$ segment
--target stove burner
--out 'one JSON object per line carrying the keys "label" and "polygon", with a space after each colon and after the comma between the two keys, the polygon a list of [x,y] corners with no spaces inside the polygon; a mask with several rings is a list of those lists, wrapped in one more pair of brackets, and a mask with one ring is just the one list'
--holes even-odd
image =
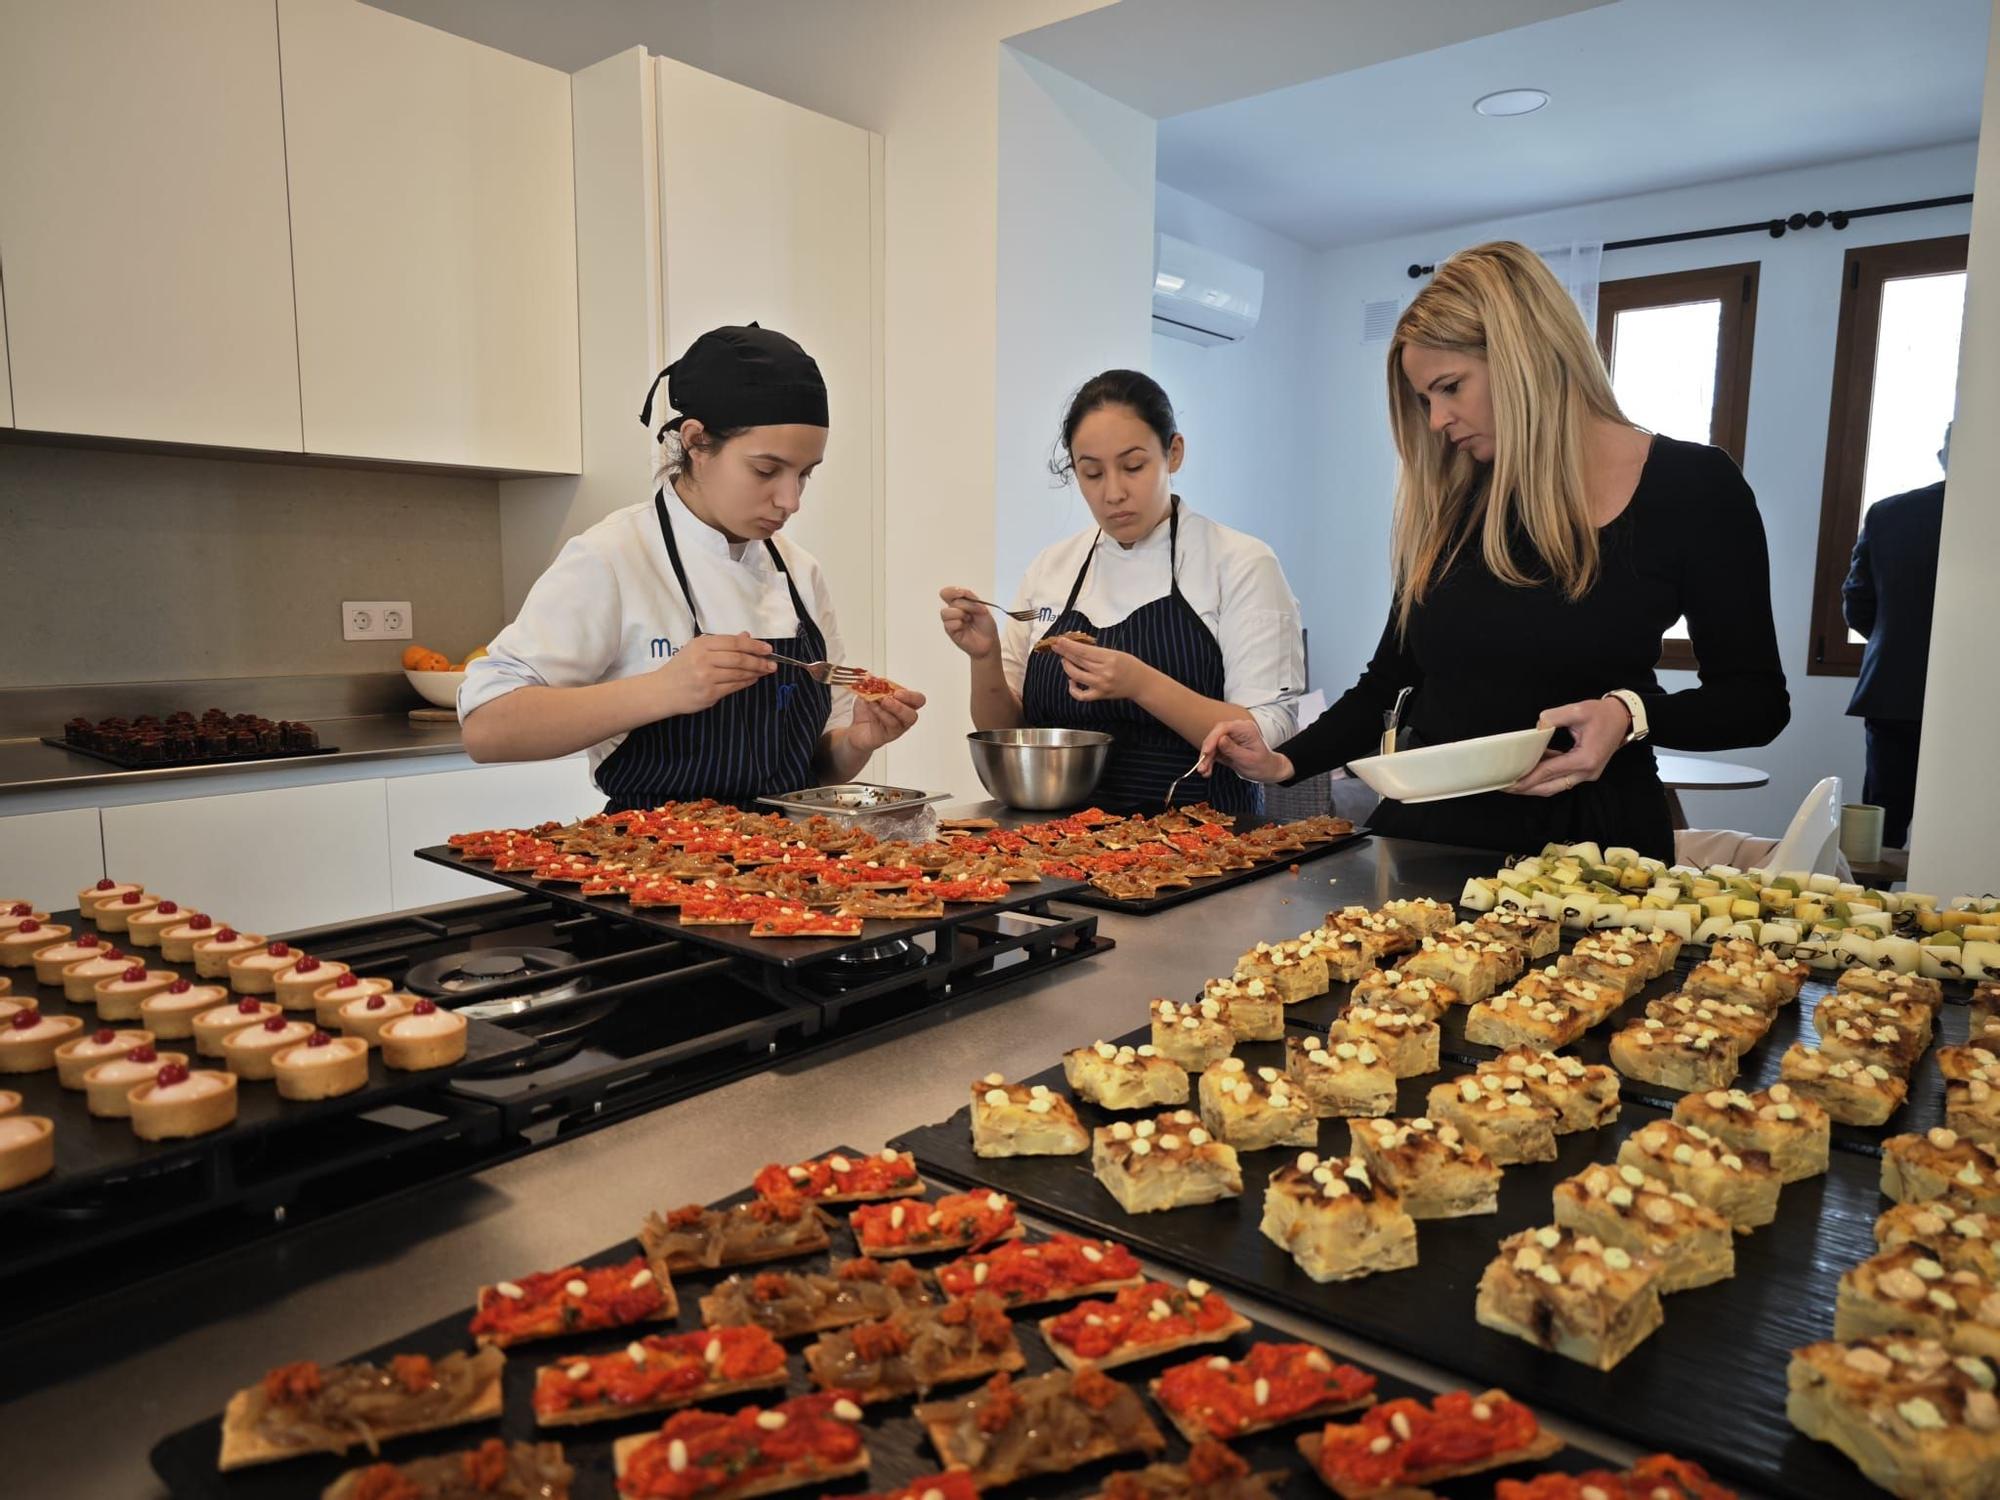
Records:
{"label": "stove burner", "polygon": [[831,962],[849,968],[864,968],[881,971],[891,971],[917,966],[926,960],[927,955],[919,945],[907,938],[891,938],[863,947],[850,950],[835,957]]}
{"label": "stove burner", "polygon": [[889,976],[923,967],[930,959],[929,951],[911,939],[891,938],[848,951],[807,970],[807,981],[817,993],[836,995],[871,985]]}
{"label": "stove burner", "polygon": [[503,949],[470,955],[459,965],[458,974],[447,980],[447,984],[463,987],[464,979],[487,981],[515,977],[533,971],[521,955],[510,953]]}
{"label": "stove burner", "polygon": [[490,985],[548,975],[551,982],[502,997],[480,1000],[453,1007],[470,1018],[502,1021],[526,1015],[547,1002],[572,998],[592,988],[589,976],[563,980],[562,972],[576,963],[574,956],[549,948],[504,946],[463,952],[434,959],[410,968],[404,986],[413,992],[446,1000]]}

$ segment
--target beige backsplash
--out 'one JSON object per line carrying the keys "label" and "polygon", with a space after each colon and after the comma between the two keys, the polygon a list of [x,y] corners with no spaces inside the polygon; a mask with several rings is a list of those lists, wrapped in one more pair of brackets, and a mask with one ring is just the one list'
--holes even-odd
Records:
{"label": "beige backsplash", "polygon": [[397,670],[403,643],[343,642],[338,607],[346,599],[410,599],[417,640],[457,657],[492,638],[502,624],[497,482],[490,479],[0,443],[0,611],[7,643],[0,679],[8,686]]}

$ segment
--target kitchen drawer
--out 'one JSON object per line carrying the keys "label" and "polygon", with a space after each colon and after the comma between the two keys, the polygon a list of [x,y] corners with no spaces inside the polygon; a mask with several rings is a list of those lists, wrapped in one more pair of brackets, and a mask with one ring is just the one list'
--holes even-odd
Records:
{"label": "kitchen drawer", "polygon": [[501,887],[413,858],[411,850],[442,843],[453,833],[491,827],[528,826],[549,819],[568,821],[601,810],[606,799],[590,779],[584,755],[552,761],[503,764],[392,779],[387,784],[387,797],[392,903],[397,910],[494,893]]}
{"label": "kitchen drawer", "polygon": [[199,908],[239,927],[267,934],[381,913],[392,907],[384,780],[378,778],[104,808],[102,816],[105,867],[120,879],[142,882],[153,892]]}
{"label": "kitchen drawer", "polygon": [[41,910],[64,910],[76,905],[76,892],[105,874],[98,810],[87,808],[0,817],[0,899],[17,898],[33,900]]}

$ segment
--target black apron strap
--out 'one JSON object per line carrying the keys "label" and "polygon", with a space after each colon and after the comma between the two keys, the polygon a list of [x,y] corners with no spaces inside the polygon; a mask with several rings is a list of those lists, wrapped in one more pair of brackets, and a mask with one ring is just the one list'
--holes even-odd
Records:
{"label": "black apron strap", "polygon": [[[1170,596],[1179,597],[1177,574],[1177,544],[1179,497],[1171,496],[1169,543]],[[1073,583],[1061,614],[1067,614],[1073,611],[1095,554],[1096,545],[1103,537],[1100,529],[1094,537]]]}
{"label": "black apron strap", "polygon": [[[664,500],[663,489],[656,489],[655,502],[657,516],[670,565],[686,602],[695,635],[707,633],[700,621],[694,597],[680,555]],[[778,572],[785,579],[798,622],[815,624],[773,539],[765,538],[764,545]]]}
{"label": "black apron strap", "polygon": [[695,600],[685,572],[674,535],[668,511],[664,502],[663,489],[656,489],[655,501],[656,512],[670,565],[687,604],[695,636],[706,633],[700,621]]}
{"label": "black apron strap", "polygon": [[1074,580],[1063,609],[1058,615],[1067,615],[1074,610],[1082,586],[1087,576],[1097,543],[1102,539],[1102,533],[1100,529],[1095,535],[1090,546],[1086,551],[1086,556]]}
{"label": "black apron strap", "polygon": [[805,604],[787,567],[780,551],[776,546],[774,539],[766,538],[764,544],[771,559],[780,575],[784,577],[795,611],[796,616],[801,625],[810,625],[817,631],[816,622]]}

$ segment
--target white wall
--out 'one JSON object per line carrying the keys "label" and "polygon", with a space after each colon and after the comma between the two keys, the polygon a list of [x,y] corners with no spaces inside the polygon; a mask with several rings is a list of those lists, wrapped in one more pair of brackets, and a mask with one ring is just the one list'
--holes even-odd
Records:
{"label": "white wall", "polygon": [[[998,220],[996,323],[995,488],[993,585],[1001,592],[984,596],[1010,601],[1029,562],[1041,549],[1089,524],[1088,511],[1072,486],[1056,486],[1047,467],[1067,399],[1081,383],[1106,368],[1146,368],[1149,348],[1155,121],[1024,54],[1003,46],[999,63]],[[936,575],[954,563],[933,559],[923,577],[982,588],[987,580]],[[938,689],[963,709],[965,671],[962,661],[949,685]],[[979,793],[961,763],[958,791]]]}
{"label": "white wall", "polygon": [[[1718,183],[1327,251],[1319,257],[1314,339],[1325,353],[1315,375],[1315,417],[1305,428],[1315,466],[1319,527],[1310,553],[1324,582],[1298,587],[1312,634],[1315,682],[1336,694],[1357,675],[1380,633],[1388,609],[1388,533],[1395,467],[1387,426],[1383,345],[1360,344],[1360,308],[1364,300],[1413,295],[1407,264],[1432,263],[1469,244],[1503,236],[1538,242],[1631,237],[1783,216],[1798,210],[1847,208],[1965,193],[1973,187],[1974,147],[1966,144]],[[1964,205],[1854,221],[1846,231],[1806,230],[1775,239],[1751,234],[1606,254],[1605,280],[1714,265],[1761,261],[1745,466],[1769,534],[1777,634],[1793,703],[1792,723],[1773,745],[1719,756],[1769,770],[1772,784],[1758,791],[1688,795],[1683,799],[1693,825],[1778,834],[1817,778],[1838,773],[1857,801],[1863,764],[1862,725],[1844,715],[1852,678],[1807,676],[1811,606],[1842,259],[1849,247],[1966,232],[1971,210]],[[1670,690],[1695,685],[1691,674],[1663,676]]]}
{"label": "white wall", "polygon": [[[1188,450],[1176,487],[1185,500],[1216,519],[1265,540],[1277,552],[1295,595],[1318,594],[1327,586],[1314,546],[1319,505],[1313,457],[1317,419],[1312,383],[1317,358],[1312,323],[1316,292],[1314,254],[1302,246],[1161,182],[1156,197],[1156,230],[1260,268],[1265,272],[1264,299],[1258,327],[1239,344],[1204,347],[1154,332],[1150,369],[1175,402]],[[1326,682],[1315,639],[1311,644],[1315,683]]]}
{"label": "white wall", "polygon": [[2000,888],[2000,801],[1993,789],[1994,744],[2000,733],[2000,707],[1982,685],[1990,679],[1991,639],[2000,620],[2000,599],[1993,586],[1995,560],[2000,558],[2000,509],[1992,501],[2000,486],[2000,438],[1989,416],[2000,409],[2000,2],[1990,40],[1969,259],[1969,276],[1958,386],[1958,412],[1985,419],[1961,421],[1954,427],[1935,611],[1932,651],[1912,843],[1911,887],[1948,898],[1963,891],[1983,892]]}

